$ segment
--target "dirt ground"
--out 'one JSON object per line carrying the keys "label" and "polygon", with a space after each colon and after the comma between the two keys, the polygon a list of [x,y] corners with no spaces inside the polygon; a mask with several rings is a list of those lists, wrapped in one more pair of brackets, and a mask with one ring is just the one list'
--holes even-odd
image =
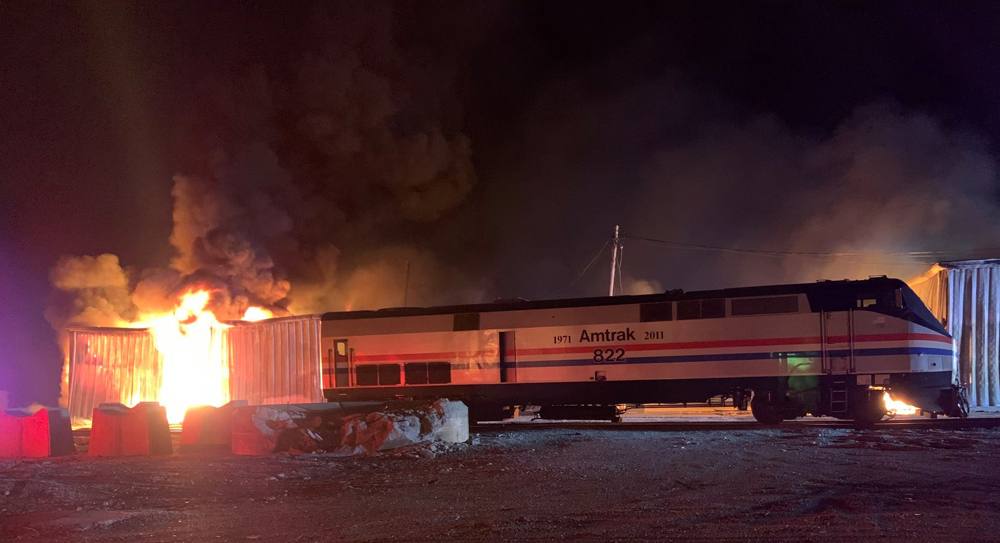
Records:
{"label": "dirt ground", "polygon": [[439,450],[424,448],[350,459],[303,456],[237,457],[219,454],[157,458],[97,459],[80,456],[40,461],[0,462],[0,541],[82,541],[101,542],[164,541],[547,541],[859,541],[880,538],[912,542],[949,541],[1000,541],[1000,430],[881,429],[865,431],[811,427],[800,428],[678,432],[555,428],[513,431],[503,428],[474,433],[470,444]]}

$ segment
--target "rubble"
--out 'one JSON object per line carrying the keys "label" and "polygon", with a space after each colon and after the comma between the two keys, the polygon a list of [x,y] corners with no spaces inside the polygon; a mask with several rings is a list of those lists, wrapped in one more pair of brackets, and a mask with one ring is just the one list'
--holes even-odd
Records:
{"label": "rubble", "polygon": [[309,439],[297,445],[290,442],[306,435],[323,421],[324,414],[342,410],[341,404],[331,403],[329,404],[295,404],[276,406],[253,406],[236,408],[232,421],[231,446],[232,452],[239,455],[261,455],[291,448],[307,452]]}
{"label": "rubble", "polygon": [[351,456],[396,449],[420,443],[437,442],[460,443],[468,440],[468,408],[460,402],[439,400],[434,402],[393,402],[381,404],[352,405],[336,404],[314,404],[279,406],[258,406],[237,409],[233,422],[232,452],[244,455],[268,454],[274,452],[305,453],[322,453],[335,456]]}

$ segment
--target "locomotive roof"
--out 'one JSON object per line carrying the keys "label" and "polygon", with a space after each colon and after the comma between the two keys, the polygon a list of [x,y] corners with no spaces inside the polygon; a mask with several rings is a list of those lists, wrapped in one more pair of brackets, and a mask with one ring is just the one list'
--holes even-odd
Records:
{"label": "locomotive roof", "polygon": [[713,298],[734,298],[798,294],[803,293],[809,296],[810,300],[850,296],[852,304],[857,295],[889,291],[901,288],[908,294],[907,298],[918,299],[903,280],[883,276],[862,280],[822,281],[807,283],[760,286],[686,292],[678,290],[646,295],[629,295],[563,299],[499,301],[491,303],[426,307],[398,307],[373,310],[330,312],[322,315],[322,320],[335,320],[369,318],[437,315],[463,313],[474,313],[579,307],[622,305]]}

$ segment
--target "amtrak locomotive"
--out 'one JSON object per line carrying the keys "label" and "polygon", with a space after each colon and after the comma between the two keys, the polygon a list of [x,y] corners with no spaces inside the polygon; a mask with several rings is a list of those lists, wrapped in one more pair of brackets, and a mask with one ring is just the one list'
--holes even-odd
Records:
{"label": "amtrak locomotive", "polygon": [[324,394],[330,401],[360,401],[402,398],[447,398],[465,401],[474,420],[499,419],[517,406],[537,405],[545,418],[594,418],[594,413],[614,416],[615,404],[698,402],[720,395],[731,396],[737,404],[748,402],[756,419],[766,425],[806,415],[833,416],[871,424],[886,415],[883,393],[929,412],[963,416],[968,412],[960,389],[952,384],[955,355],[951,337],[904,281],[885,278],[783,285],[698,292],[540,301],[518,301],[476,305],[330,313],[323,315],[322,332]]}

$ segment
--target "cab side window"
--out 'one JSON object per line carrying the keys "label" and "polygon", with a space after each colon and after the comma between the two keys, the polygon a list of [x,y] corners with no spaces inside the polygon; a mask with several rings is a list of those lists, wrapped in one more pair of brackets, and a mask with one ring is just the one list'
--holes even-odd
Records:
{"label": "cab side window", "polygon": [[895,291],[889,291],[887,292],[869,293],[859,294],[855,307],[858,309],[872,308],[874,310],[888,310],[901,307],[897,302],[898,297]]}

